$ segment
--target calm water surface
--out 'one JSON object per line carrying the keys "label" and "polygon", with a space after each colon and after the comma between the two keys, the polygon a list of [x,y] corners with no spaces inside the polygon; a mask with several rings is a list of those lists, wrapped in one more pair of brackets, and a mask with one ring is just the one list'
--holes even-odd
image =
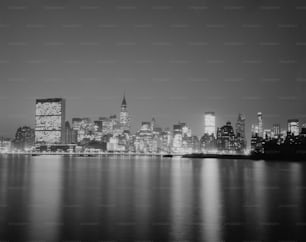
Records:
{"label": "calm water surface", "polygon": [[29,156],[2,156],[0,158],[0,241],[150,241],[306,241],[306,163],[267,162],[263,161],[236,160],[164,158],[94,157],[90,158],[80,157],[44,156],[33,157]]}

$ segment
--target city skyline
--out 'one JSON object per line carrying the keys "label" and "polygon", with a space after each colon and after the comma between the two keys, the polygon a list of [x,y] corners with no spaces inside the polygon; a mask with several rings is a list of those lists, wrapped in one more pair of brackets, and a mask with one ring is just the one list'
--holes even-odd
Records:
{"label": "city skyline", "polygon": [[[80,0],[63,2],[46,0],[42,2],[32,1],[0,1],[1,12],[0,29],[2,38],[0,45],[2,55],[0,59],[1,72],[0,109],[3,114],[0,118],[0,136],[12,137],[19,126],[26,125],[34,126],[32,102],[38,97],[61,97],[67,99],[67,120],[81,116],[99,117],[117,112],[123,90],[128,94],[131,118],[140,122],[155,117],[162,126],[170,126],[178,121],[187,122],[196,134],[202,133],[203,125],[202,117],[205,112],[214,111],[218,117],[216,126],[221,126],[229,120],[234,122],[238,113],[245,113],[247,126],[246,131],[250,137],[251,124],[256,122],[256,112],[263,112],[266,126],[271,127],[275,123],[281,123],[281,127],[287,127],[287,120],[296,118],[305,123],[306,116],[305,109],[306,76],[304,55],[306,34],[303,7],[299,1],[261,1],[257,2],[240,0],[223,2],[209,1],[191,3],[184,1],[157,1],[151,2],[131,1],[124,3],[109,1],[104,2],[92,0],[85,3]],[[133,122],[133,130],[137,129],[140,124]]]}
{"label": "city skyline", "polygon": [[305,225],[306,181],[306,0],[0,0],[0,241],[60,241],[64,242],[107,241],[224,241],[228,242],[275,241],[306,241]]}
{"label": "city skyline", "polygon": [[[280,119],[275,114],[274,117],[272,124],[271,121],[267,123],[266,120],[269,120],[269,116],[260,112],[254,113],[252,121],[243,113],[240,112],[235,114],[229,115],[224,115],[209,111],[202,114],[201,120],[197,120],[201,127],[199,132],[195,132],[192,124],[185,121],[188,117],[178,119],[172,123],[170,123],[163,125],[157,117],[160,115],[148,117],[147,119],[141,120],[131,119],[131,113],[129,112],[127,117],[129,124],[127,125],[131,127],[131,132],[134,133],[138,130],[142,122],[146,122],[151,120],[153,117],[157,122],[160,127],[172,129],[172,127],[175,123],[183,121],[188,124],[192,131],[192,134],[200,137],[205,134],[205,115],[214,115],[214,119],[213,121],[215,130],[214,134],[216,137],[216,132],[218,127],[225,125],[228,121],[235,124],[237,120],[237,116],[243,115],[245,119],[246,126],[245,130],[246,138],[249,142],[252,133],[253,125],[260,124],[259,120],[259,116],[265,121],[261,129],[258,126],[259,130],[260,136],[263,136],[264,131],[267,129],[273,130],[275,124],[280,125],[280,130],[289,130],[289,125],[288,127],[290,121],[297,121],[301,127],[305,124],[304,119],[299,119],[295,117],[288,117],[290,118],[283,117]],[[62,97],[58,97],[38,98],[35,102],[45,99],[59,99],[65,101],[65,109],[64,121],[68,121],[71,125],[74,118],[88,118],[92,120],[97,120],[104,117],[115,115],[121,120],[120,116],[122,112],[122,106],[124,102],[126,110],[126,95],[124,91],[121,102],[121,112],[119,107],[116,108],[118,109],[108,114],[103,113],[99,115],[82,115],[82,114],[78,116],[70,114],[67,118],[67,103],[68,105],[67,99]],[[12,136],[0,135],[0,137],[13,138],[18,127],[27,126],[35,128],[35,116],[35,108],[34,108],[32,124],[21,124],[13,130]],[[226,121],[222,122],[219,117],[228,118]],[[129,110],[133,109],[129,104]],[[209,126],[209,135],[211,132]]]}

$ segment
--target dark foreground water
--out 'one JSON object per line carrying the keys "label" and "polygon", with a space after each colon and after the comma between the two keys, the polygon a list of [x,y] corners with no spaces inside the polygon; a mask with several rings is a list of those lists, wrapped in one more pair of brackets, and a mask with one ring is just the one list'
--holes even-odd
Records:
{"label": "dark foreground water", "polygon": [[151,158],[122,158],[118,157],[100,158],[65,157],[55,156],[0,156],[0,241],[177,241],[306,241],[306,163],[266,162],[262,161],[201,159],[195,160],[175,158],[171,159]]}

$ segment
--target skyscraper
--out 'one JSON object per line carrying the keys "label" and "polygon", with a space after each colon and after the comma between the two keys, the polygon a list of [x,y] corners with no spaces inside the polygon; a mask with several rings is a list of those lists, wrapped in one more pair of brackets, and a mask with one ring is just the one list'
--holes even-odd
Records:
{"label": "skyscraper", "polygon": [[207,134],[211,135],[213,134],[216,138],[216,126],[215,113],[213,112],[205,112],[204,117],[204,134]]}
{"label": "skyscraper", "polygon": [[298,136],[299,134],[299,120],[297,119],[289,119],[288,122],[288,130],[287,130],[288,132],[293,134],[294,136]]}
{"label": "skyscraper", "polygon": [[241,114],[239,114],[238,117],[236,124],[236,132],[237,140],[242,150],[246,148],[246,144],[245,129],[245,116]]}
{"label": "skyscraper", "polygon": [[50,99],[36,99],[35,126],[35,144],[61,144],[65,143],[65,100],[61,98],[54,98]]}
{"label": "skyscraper", "polygon": [[260,112],[257,113],[258,127],[258,135],[259,137],[263,137],[263,120],[262,113]]}
{"label": "skyscraper", "polygon": [[130,129],[129,119],[129,115],[127,109],[127,104],[125,96],[125,94],[124,93],[123,98],[121,106],[120,116],[119,118],[120,124],[122,131],[129,131]]}

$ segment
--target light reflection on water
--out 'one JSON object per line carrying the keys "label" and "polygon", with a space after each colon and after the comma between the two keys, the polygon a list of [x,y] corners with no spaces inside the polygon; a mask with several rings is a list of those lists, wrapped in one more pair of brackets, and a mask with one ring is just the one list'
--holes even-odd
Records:
{"label": "light reflection on water", "polygon": [[214,159],[208,159],[204,166],[201,170],[201,178],[200,176],[201,184],[201,188],[200,192],[201,198],[201,212],[203,224],[201,232],[203,240],[208,241],[222,241],[222,225],[223,219],[221,211],[223,201],[220,190],[221,189],[219,169],[219,163]]}
{"label": "light reflection on water", "polygon": [[306,239],[303,232],[306,226],[305,198],[306,186],[305,174],[306,165],[302,163],[268,162],[262,161],[203,159],[164,159],[148,157],[124,158],[109,157],[99,158],[48,156],[0,156],[0,240],[20,241],[39,240],[57,241],[64,240],[81,240],[86,241],[111,240],[132,241],[130,240],[173,241],[229,241],[258,240],[269,241]]}

